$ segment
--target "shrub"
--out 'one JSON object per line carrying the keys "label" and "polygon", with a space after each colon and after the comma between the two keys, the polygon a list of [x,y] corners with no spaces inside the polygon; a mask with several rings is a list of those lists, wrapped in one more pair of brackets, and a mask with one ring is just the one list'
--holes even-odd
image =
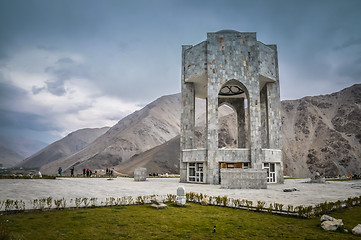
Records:
{"label": "shrub", "polygon": [[51,209],[52,207],[52,197],[48,197],[46,200],[46,202],[48,209]]}
{"label": "shrub", "polygon": [[78,208],[79,208],[82,202],[82,199],[80,198],[75,198],[75,207]]}
{"label": "shrub", "polygon": [[246,206],[248,209],[249,211],[251,207],[252,209],[253,202],[251,201],[246,200]]}
{"label": "shrub", "polygon": [[89,206],[90,202],[88,199],[89,198],[82,198],[82,201],[85,208],[87,208]]}
{"label": "shrub", "polygon": [[294,209],[293,205],[287,205],[287,212],[289,213],[293,213],[294,211]]}
{"label": "shrub", "polygon": [[62,203],[61,204],[62,200],[63,199],[55,200],[54,198],[54,204],[56,209],[60,209],[60,207]]}
{"label": "shrub", "polygon": [[265,202],[263,201],[257,201],[256,210],[256,211],[260,211],[263,210],[264,206],[265,206]]}
{"label": "shrub", "polygon": [[298,205],[295,209],[299,217],[303,217],[305,214],[305,209],[301,204],[299,207]]}
{"label": "shrub", "polygon": [[221,202],[224,207],[226,207],[228,204],[228,197],[227,196],[223,196],[221,199]]}

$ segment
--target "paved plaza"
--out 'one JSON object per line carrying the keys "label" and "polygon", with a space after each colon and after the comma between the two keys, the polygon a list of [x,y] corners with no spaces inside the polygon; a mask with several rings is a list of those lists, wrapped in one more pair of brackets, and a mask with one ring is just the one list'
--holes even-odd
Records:
{"label": "paved plaza", "polygon": [[[344,200],[350,197],[361,196],[361,180],[338,182],[333,181],[323,184],[307,183],[308,179],[295,179],[285,180],[285,184],[269,184],[267,189],[221,189],[220,185],[198,184],[180,183],[178,178],[149,178],[143,182],[137,182],[130,178],[118,178],[111,180],[104,178],[58,178],[54,180],[39,179],[35,180],[11,179],[0,179],[0,200],[4,200],[9,199],[26,201],[35,199],[51,197],[55,199],[59,199],[64,198],[68,200],[78,198],[97,198],[98,202],[103,201],[108,197],[112,197],[116,198],[124,196],[131,196],[135,198],[138,196],[176,194],[177,188],[180,184],[185,187],[186,192],[193,192],[206,194],[212,196],[226,195],[231,198],[237,198],[249,200],[256,202],[259,200],[264,201],[269,204],[274,202],[286,205],[290,204],[295,206],[300,205],[314,205],[326,201],[331,201]],[[298,191],[290,192],[283,192],[283,189],[289,189],[295,187]]]}

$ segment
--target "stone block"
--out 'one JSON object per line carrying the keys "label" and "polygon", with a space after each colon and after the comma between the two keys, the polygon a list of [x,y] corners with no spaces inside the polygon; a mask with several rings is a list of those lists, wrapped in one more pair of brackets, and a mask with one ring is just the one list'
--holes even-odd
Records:
{"label": "stone block", "polygon": [[221,169],[221,188],[232,189],[266,189],[267,187],[267,172],[263,170],[245,169]]}
{"label": "stone block", "polygon": [[135,168],[134,175],[134,181],[146,181],[147,173],[147,169],[145,168],[137,168],[136,170]]}

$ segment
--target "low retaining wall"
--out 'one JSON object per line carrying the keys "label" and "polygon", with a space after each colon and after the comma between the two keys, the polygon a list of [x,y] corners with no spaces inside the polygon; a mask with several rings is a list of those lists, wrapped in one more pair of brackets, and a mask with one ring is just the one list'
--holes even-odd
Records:
{"label": "low retaining wall", "polygon": [[221,169],[221,188],[232,189],[266,189],[267,187],[267,172],[263,170],[245,169]]}

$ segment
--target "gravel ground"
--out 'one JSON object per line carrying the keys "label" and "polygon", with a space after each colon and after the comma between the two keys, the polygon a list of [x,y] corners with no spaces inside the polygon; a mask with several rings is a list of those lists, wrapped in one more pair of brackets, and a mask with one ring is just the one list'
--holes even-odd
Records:
{"label": "gravel ground", "polygon": [[[276,202],[286,205],[290,204],[295,206],[300,205],[314,205],[326,201],[331,201],[344,200],[350,197],[361,196],[361,180],[338,182],[328,182],[324,184],[315,184],[307,183],[308,179],[297,179],[285,180],[285,184],[269,184],[267,189],[258,190],[244,189],[221,189],[219,185],[179,183],[179,178],[149,178],[144,182],[136,182],[131,178],[116,178],[112,180],[108,180],[105,178],[58,178],[55,180],[32,180],[0,179],[0,200],[4,200],[9,199],[26,201],[35,199],[51,197],[55,199],[64,198],[68,200],[78,198],[97,198],[98,202],[103,201],[108,197],[112,197],[116,198],[124,196],[132,196],[135,198],[138,196],[175,194],[178,186],[183,185],[187,192],[192,192],[201,193],[213,196],[225,195],[231,198],[237,198],[249,200],[255,202],[264,200],[267,204]],[[290,192],[282,192],[287,188],[296,188],[298,191]]]}

